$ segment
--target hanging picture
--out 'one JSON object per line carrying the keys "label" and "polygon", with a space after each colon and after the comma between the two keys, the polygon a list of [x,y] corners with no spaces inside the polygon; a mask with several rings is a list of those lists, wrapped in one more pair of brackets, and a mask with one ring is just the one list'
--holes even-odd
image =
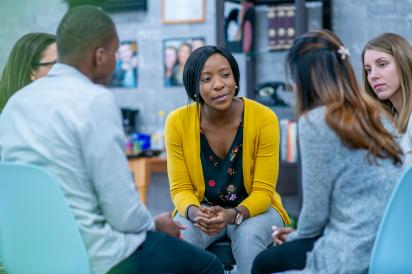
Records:
{"label": "hanging picture", "polygon": [[185,23],[196,23],[205,21],[205,0],[161,0],[161,17],[162,23],[166,24]]}
{"label": "hanging picture", "polygon": [[164,78],[164,87],[183,86],[183,69],[186,62],[192,52],[198,48],[205,45],[205,39],[202,37],[195,37],[191,38],[178,38],[168,39],[164,40],[163,45],[163,56]]}
{"label": "hanging picture", "polygon": [[109,83],[109,87],[113,87],[136,88],[138,85],[138,46],[136,41],[122,41],[116,54],[116,65]]}
{"label": "hanging picture", "polygon": [[244,1],[240,3],[234,3],[225,1],[225,44],[228,49],[232,52],[236,52],[238,53],[242,52],[247,53],[253,50],[253,32],[255,16],[254,4],[252,2]]}

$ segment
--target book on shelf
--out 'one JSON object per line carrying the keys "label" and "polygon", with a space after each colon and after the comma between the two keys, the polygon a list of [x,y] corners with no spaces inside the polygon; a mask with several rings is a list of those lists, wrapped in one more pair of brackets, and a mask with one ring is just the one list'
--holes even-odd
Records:
{"label": "book on shelf", "polygon": [[282,162],[295,163],[298,161],[298,157],[297,136],[297,122],[292,120],[286,119],[281,119],[280,122],[280,159]]}
{"label": "book on shelf", "polygon": [[292,2],[292,4],[281,4],[270,6],[268,6],[267,19],[268,17],[268,50],[281,50],[290,48],[292,46],[295,35],[295,6]]}

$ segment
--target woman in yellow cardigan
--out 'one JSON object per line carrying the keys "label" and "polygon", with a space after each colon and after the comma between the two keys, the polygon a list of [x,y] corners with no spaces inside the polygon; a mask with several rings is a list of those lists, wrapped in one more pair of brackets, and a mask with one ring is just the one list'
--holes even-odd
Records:
{"label": "woman in yellow cardigan", "polygon": [[166,124],[166,146],[169,178],[172,199],[177,211],[175,219],[188,227],[183,232],[183,239],[203,248],[217,240],[227,236],[231,239],[233,252],[239,273],[249,273],[254,257],[272,242],[271,227],[289,223],[288,215],[283,208],[279,194],[275,191],[279,165],[279,128],[276,115],[268,108],[249,99],[236,97],[239,90],[239,68],[232,54],[225,49],[213,46],[205,46],[194,51],[185,65],[183,79],[188,98],[195,103],[179,108],[169,115]]}

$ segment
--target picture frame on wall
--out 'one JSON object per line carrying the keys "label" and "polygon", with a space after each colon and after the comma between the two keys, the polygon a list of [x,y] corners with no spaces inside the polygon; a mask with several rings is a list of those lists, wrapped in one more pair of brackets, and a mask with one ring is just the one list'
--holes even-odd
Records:
{"label": "picture frame on wall", "polygon": [[130,88],[138,88],[138,67],[139,63],[138,54],[138,46],[137,41],[130,40],[126,40],[120,42],[119,48],[116,53],[116,64],[110,80],[108,85],[109,87]]}
{"label": "picture frame on wall", "polygon": [[164,24],[194,23],[200,23],[205,21],[205,0],[161,0],[161,22]]}
{"label": "picture frame on wall", "polygon": [[205,45],[205,37],[192,37],[190,38],[177,38],[165,39],[163,42],[163,50],[164,86],[167,87],[174,87],[183,86],[183,69],[186,62],[192,52],[198,48]]}
{"label": "picture frame on wall", "polygon": [[253,50],[254,33],[253,33],[255,17],[255,11],[253,2],[249,1],[243,1],[239,3],[234,3],[227,1],[224,2],[225,18],[224,27],[225,47],[229,49],[231,52],[238,53],[248,53]]}

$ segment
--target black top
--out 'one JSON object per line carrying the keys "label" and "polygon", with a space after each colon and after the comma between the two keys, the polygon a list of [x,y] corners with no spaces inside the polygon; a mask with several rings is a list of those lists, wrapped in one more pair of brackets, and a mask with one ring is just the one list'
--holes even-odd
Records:
{"label": "black top", "polygon": [[203,203],[207,203],[224,207],[235,207],[243,201],[247,196],[243,181],[242,160],[243,123],[243,115],[233,142],[228,152],[223,160],[216,155],[211,148],[204,133],[200,130],[201,151],[200,152],[205,184],[205,193]]}

